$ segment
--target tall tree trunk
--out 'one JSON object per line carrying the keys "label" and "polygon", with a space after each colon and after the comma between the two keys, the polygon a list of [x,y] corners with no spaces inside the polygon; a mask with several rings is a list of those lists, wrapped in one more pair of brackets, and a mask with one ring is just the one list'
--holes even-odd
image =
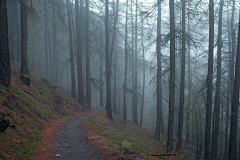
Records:
{"label": "tall tree trunk", "polygon": [[221,55],[222,45],[223,47],[222,38],[222,18],[223,2],[224,4],[223,0],[221,0],[220,3],[219,15],[218,30],[217,49],[217,73],[216,88],[215,103],[214,108],[213,119],[213,123],[212,140],[211,155],[211,159],[217,159],[218,149],[219,130],[220,111],[220,99],[221,81],[221,59],[222,59]]}
{"label": "tall tree trunk", "polygon": [[174,121],[175,95],[175,31],[174,12],[174,0],[169,0],[170,12],[170,75],[169,99],[169,109],[168,126],[167,145],[167,150],[168,152],[172,152],[173,148],[173,133]]}
{"label": "tall tree trunk", "polygon": [[[113,33],[111,46],[110,59],[110,66],[112,66],[112,61],[113,51],[115,46],[114,43],[116,39],[116,27],[118,19],[118,10],[119,0],[117,0],[117,4],[116,13],[115,12],[115,5],[113,0],[113,8],[114,20],[114,24]],[[116,72],[115,74],[116,69],[115,58],[117,53],[115,51],[114,60],[114,93],[113,97],[114,95],[113,100],[113,110],[116,114],[117,113],[116,102]],[[111,73],[110,74],[111,76]]]}
{"label": "tall tree trunk", "polygon": [[127,83],[127,66],[128,56],[128,52],[127,47],[128,43],[127,39],[128,41],[127,33],[128,35],[128,17],[127,19],[128,13],[128,0],[126,2],[126,20],[125,24],[126,22],[125,31],[125,65],[124,80],[124,108],[123,117],[125,124],[127,119],[126,110],[126,99],[127,95],[126,97]]}
{"label": "tall tree trunk", "polygon": [[165,128],[164,124],[163,111],[163,107],[161,107],[161,130],[160,130],[163,135],[165,135]]}
{"label": "tall tree trunk", "polygon": [[[188,101],[186,111],[187,109],[186,120],[186,144],[189,144],[190,131],[189,130],[190,118],[189,114],[190,114],[191,96],[192,88],[191,83],[192,85],[191,74],[191,70],[190,72],[191,67],[190,58],[190,41],[188,37],[188,76],[189,80],[188,85]],[[189,26],[190,26],[189,24],[190,18],[188,14],[188,36],[190,36],[190,30]],[[189,13],[190,2],[188,2],[188,11]]]}
{"label": "tall tree trunk", "polygon": [[178,139],[176,149],[177,151],[181,151],[182,145],[182,138],[183,122],[183,118],[184,112],[183,114],[184,108],[184,96],[185,90],[184,92],[185,82],[185,49],[186,51],[185,44],[185,11],[185,0],[182,0],[182,53],[181,70],[181,77],[180,92],[179,109],[178,125],[177,138]]}
{"label": "tall tree trunk", "polygon": [[206,115],[205,134],[205,160],[210,160],[211,158],[211,124],[212,106],[212,93],[213,69],[213,57],[214,39],[214,5],[213,0],[209,0],[209,49],[208,66],[207,85],[207,94],[206,111]]}
{"label": "tall tree trunk", "polygon": [[[233,91],[232,90],[234,75],[234,57],[232,57],[232,51],[231,36],[230,29],[229,16],[229,12],[227,12],[228,26],[228,48],[229,52],[228,61],[229,70],[228,83],[228,91],[227,106],[226,111],[225,134],[225,150],[224,159],[228,160],[228,141],[229,125],[229,112],[231,99]],[[227,10],[229,10],[228,7],[228,2],[227,5]]]}
{"label": "tall tree trunk", "polygon": [[116,84],[117,78],[116,80],[117,76],[117,57],[118,59],[117,53],[118,52],[114,51],[114,89],[113,93],[114,91],[113,96],[113,107],[114,113],[118,114],[117,113],[117,96],[116,93],[117,95]]}
{"label": "tall tree trunk", "polygon": [[155,135],[159,141],[160,138],[161,128],[162,121],[161,123],[162,117],[162,98],[162,87],[161,83],[162,79],[161,75],[162,70],[161,65],[161,2],[162,1],[158,0],[158,10],[157,27],[157,48],[156,46],[157,52],[157,115],[156,126]]}
{"label": "tall tree trunk", "polygon": [[48,50],[49,52],[48,45],[48,34],[49,36],[48,31],[49,33],[48,28],[48,22],[47,17],[48,13],[47,6],[47,0],[44,0],[44,6],[45,22],[45,26],[44,37],[45,39],[44,43],[45,49],[44,47],[45,57],[45,78],[49,79],[49,55]]}
{"label": "tall tree trunk", "polygon": [[121,111],[121,105],[122,107],[121,102],[120,91],[119,86],[120,88],[119,83],[118,81],[117,85],[118,83],[117,88],[118,92],[117,93],[118,98],[117,103],[118,104],[117,107],[117,114],[120,116],[122,116]]}
{"label": "tall tree trunk", "polygon": [[101,62],[100,67],[100,105],[103,106],[103,49],[102,51],[103,45],[103,40],[102,33],[103,35],[102,28],[102,24],[100,27],[100,64]]}
{"label": "tall tree trunk", "polygon": [[234,83],[232,100],[231,111],[231,120],[230,133],[229,146],[228,159],[237,159],[237,134],[238,116],[238,111],[239,99],[239,95],[240,73],[240,18],[239,16],[238,34],[237,54],[236,59],[235,74]]}
{"label": "tall tree trunk", "polygon": [[7,0],[1,0],[0,3],[0,13],[1,17],[0,30],[0,67],[0,83],[10,89],[11,82],[11,78],[10,61],[9,49],[8,32],[8,28],[7,11]]}
{"label": "tall tree trunk", "polygon": [[[224,113],[223,114],[224,110],[224,106],[222,106],[221,109],[221,114],[220,123],[220,127],[221,129],[220,130],[224,131],[223,123],[224,119],[224,115],[223,117]],[[222,151],[224,151],[223,145],[224,143],[223,144],[224,134],[222,133],[220,133],[220,144],[219,149]]]}
{"label": "tall tree trunk", "polygon": [[82,71],[82,65],[81,48],[81,37],[80,20],[79,3],[79,1],[77,0],[75,0],[75,5],[76,21],[76,34],[77,50],[76,49],[77,57],[77,64],[78,80],[78,99],[79,103],[83,104],[83,92]]}
{"label": "tall tree trunk", "polygon": [[91,90],[90,69],[90,47],[89,30],[89,0],[86,0],[86,90],[87,88],[86,93],[86,101],[89,105],[90,108],[91,106]]}
{"label": "tall tree trunk", "polygon": [[52,71],[53,67],[52,63],[53,61],[53,57],[51,49],[51,44],[49,32],[48,33],[48,37],[47,35],[48,41],[48,43],[49,47],[48,45],[49,53],[49,71],[50,75],[49,76],[49,80],[52,81],[53,77],[53,69]]}
{"label": "tall tree trunk", "polygon": [[136,15],[135,24],[135,55],[134,53],[135,57],[135,76],[134,74],[135,79],[133,80],[135,80],[134,84],[135,86],[134,91],[135,99],[134,97],[135,105],[135,113],[134,111],[135,116],[133,117],[135,117],[134,121],[136,124],[137,126],[138,124],[138,98],[137,83],[137,70],[138,64],[137,66],[138,60],[138,53],[137,46],[138,48],[137,43],[138,31],[137,22],[138,24],[137,19],[138,14],[137,13],[138,5],[138,1],[136,0],[136,11],[135,15],[136,13],[135,17]]}
{"label": "tall tree trunk", "polygon": [[74,99],[76,96],[75,78],[74,69],[73,53],[72,35],[71,17],[70,12],[70,4],[69,0],[67,0],[67,4],[68,20],[69,35],[70,47],[70,55],[71,71],[71,94]]}
{"label": "tall tree trunk", "polygon": [[226,112],[227,118],[226,116],[226,121],[225,138],[225,159],[228,159],[228,143],[229,125],[229,121],[230,117],[229,112],[229,101],[232,100],[233,87],[234,81],[234,66],[235,48],[235,30],[233,24],[234,20],[235,6],[235,0],[233,0],[232,9],[232,13],[230,25],[230,31],[228,30],[229,35],[228,38],[229,36],[228,42],[229,40],[229,86],[228,86],[230,94],[229,93],[228,106]]}
{"label": "tall tree trunk", "polygon": [[143,16],[141,19],[142,23],[141,30],[142,34],[141,32],[142,36],[142,45],[143,59],[143,83],[142,98],[141,108],[140,123],[140,127],[142,127],[143,117],[144,102],[145,90],[145,53],[144,48],[145,50],[144,45],[144,41],[143,37],[144,39],[144,35],[143,28],[144,30],[143,25]]}
{"label": "tall tree trunk", "polygon": [[110,77],[111,73],[110,74],[111,70],[110,62],[109,49],[109,10],[108,6],[109,4],[108,0],[105,0],[105,31],[106,49],[105,47],[106,51],[106,84],[107,96],[107,100],[106,104],[107,114],[109,119],[112,119],[112,115],[111,102],[111,81],[110,83],[111,79]]}
{"label": "tall tree trunk", "polygon": [[75,27],[73,27],[77,25],[74,24],[74,20],[73,16],[74,18],[73,13],[73,5],[71,2],[70,7],[71,20],[72,24],[72,29],[73,33],[72,31],[73,39],[73,48],[74,52],[73,50],[74,56],[76,53],[76,36]]}
{"label": "tall tree trunk", "polygon": [[[231,28],[231,32],[232,36],[231,35],[232,39],[232,59],[231,63],[232,61],[231,68],[231,72],[232,70],[231,75],[232,73],[231,78],[232,77],[234,77],[234,59],[236,50],[235,46],[236,42],[235,35],[234,20],[236,19],[234,19],[235,7],[235,0],[231,1],[233,2],[232,10],[231,25],[230,23]],[[232,85],[234,81],[233,78],[232,79],[232,83],[231,83]],[[233,88],[233,85],[232,86]],[[233,92],[233,89],[232,90]]]}
{"label": "tall tree trunk", "polygon": [[[33,36],[32,39],[32,46],[33,50],[31,60],[32,67],[31,68],[32,71],[37,71],[35,69],[36,55],[36,50],[37,50],[35,46],[36,40],[35,41],[35,36]],[[34,34],[37,32],[33,32]],[[35,23],[34,24],[35,26]]]}
{"label": "tall tree trunk", "polygon": [[29,75],[28,60],[27,43],[27,7],[26,0],[22,0],[21,5],[21,69],[20,73],[23,74]]}
{"label": "tall tree trunk", "polygon": [[21,23],[20,21],[19,23],[19,19],[20,19],[18,15],[16,13],[16,18],[17,24],[16,22],[17,34],[17,54],[16,59],[17,57],[17,62],[19,62],[20,64],[21,60],[21,31],[20,33],[21,30],[19,26]]}
{"label": "tall tree trunk", "polygon": [[14,14],[15,10],[14,12],[15,4],[17,2],[12,1],[14,2],[11,2],[11,15],[10,13],[11,17],[11,26],[9,27],[10,33],[12,33],[10,37],[9,38],[9,42],[10,48],[9,46],[10,60],[13,61],[15,60],[14,54],[15,56],[15,45],[14,43],[15,39],[14,41],[15,33],[15,25],[16,27],[15,23],[16,23]]}
{"label": "tall tree trunk", "polygon": [[132,71],[131,69],[132,75],[132,120],[134,123],[135,117],[135,102],[134,89],[135,85],[134,84],[135,80],[134,79],[134,35],[133,20],[133,6],[132,8],[133,4],[133,0],[131,0],[131,18],[132,34],[132,49],[131,47],[132,51]]}
{"label": "tall tree trunk", "polygon": [[53,58],[54,56],[53,61],[53,79],[55,83],[58,83],[58,56],[57,52],[58,54],[57,45],[57,34],[56,21],[56,17],[57,19],[55,12],[55,4],[53,4]]}

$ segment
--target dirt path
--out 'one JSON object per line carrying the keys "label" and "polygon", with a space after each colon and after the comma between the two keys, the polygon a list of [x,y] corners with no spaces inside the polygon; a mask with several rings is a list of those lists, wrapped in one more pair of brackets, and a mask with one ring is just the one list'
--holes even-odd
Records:
{"label": "dirt path", "polygon": [[115,155],[107,155],[103,153],[102,153],[101,149],[95,147],[94,143],[98,143],[96,142],[90,142],[86,141],[87,135],[86,136],[87,129],[84,125],[85,120],[86,120],[97,114],[98,114],[104,110],[103,107],[102,107],[95,105],[93,106],[94,110],[90,113],[89,113],[73,118],[71,118],[61,124],[58,128],[53,135],[55,139],[55,143],[53,144],[54,150],[53,155],[52,153],[51,159],[75,159],[73,160],[82,159],[108,159],[108,158],[112,159]]}
{"label": "dirt path", "polygon": [[93,111],[79,116],[66,118],[58,121],[53,124],[45,131],[46,136],[44,140],[44,148],[38,148],[35,150],[39,153],[33,158],[30,160],[51,160],[49,159],[56,160],[97,160],[101,159],[122,160],[128,160],[132,159],[136,160],[143,159],[137,155],[128,154],[121,152],[112,152],[108,150],[104,147],[104,142],[100,142],[97,137],[95,140],[87,140],[87,137],[97,135],[86,127],[86,120],[92,117],[97,114],[101,114],[104,110],[103,106],[93,105]]}

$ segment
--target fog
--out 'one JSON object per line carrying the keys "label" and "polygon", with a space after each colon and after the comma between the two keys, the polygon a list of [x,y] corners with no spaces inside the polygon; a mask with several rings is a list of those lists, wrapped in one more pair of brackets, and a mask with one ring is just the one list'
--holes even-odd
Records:
{"label": "fog", "polygon": [[[222,7],[223,1],[201,1],[196,0],[188,1],[183,0],[157,1],[117,0],[108,1],[98,0],[32,0],[14,1],[7,0],[9,52],[11,62],[18,63],[22,74],[41,77],[67,88],[75,99],[88,107],[95,103],[106,107],[108,118],[112,120],[112,112],[122,117],[125,122],[130,122],[150,129],[158,140],[161,134],[168,136],[167,145],[170,152],[173,148],[173,137],[177,137],[178,141],[177,148],[182,146],[182,140],[186,145],[191,144],[197,146],[196,157],[205,155],[205,159],[227,159],[231,157],[240,158],[240,144],[238,124],[238,104],[239,98],[233,91],[239,92],[239,83],[233,76],[237,77],[236,58],[240,51],[238,47],[239,39],[238,34],[239,4],[234,1],[225,1]],[[233,98],[237,97],[236,106]],[[231,140],[235,136],[235,140]]]}

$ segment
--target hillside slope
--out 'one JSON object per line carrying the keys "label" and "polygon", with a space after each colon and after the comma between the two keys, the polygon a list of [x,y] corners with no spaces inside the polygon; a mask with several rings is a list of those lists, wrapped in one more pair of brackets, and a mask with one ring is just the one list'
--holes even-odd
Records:
{"label": "hillside slope", "polygon": [[0,86],[0,122],[5,118],[9,119],[12,127],[8,127],[5,133],[0,133],[0,159],[24,159],[32,157],[36,154],[35,148],[36,148],[43,144],[42,139],[44,136],[42,130],[49,126],[48,124],[57,120],[70,116],[83,113],[89,111],[86,109],[82,109],[81,105],[77,101],[73,99],[68,91],[62,87],[51,82],[43,78],[31,76],[31,84],[28,88],[19,78],[20,72],[16,67],[12,67],[12,73],[11,88],[9,92],[4,86]]}
{"label": "hillside slope", "polygon": [[116,154],[126,154],[126,159],[129,158],[135,159],[131,156],[141,155],[142,157],[146,156],[146,159],[168,159],[177,160],[181,159],[188,160],[195,158],[195,151],[194,146],[190,145],[190,146],[183,145],[182,153],[176,153],[175,150],[177,140],[178,139],[174,138],[174,149],[173,153],[166,153],[166,147],[167,137],[161,134],[161,138],[159,141],[155,138],[153,133],[145,126],[142,128],[130,122],[125,124],[122,118],[117,115],[113,113],[113,120],[108,120],[106,112],[100,116],[96,116],[88,120],[86,124],[89,128],[91,134],[100,137],[96,140],[104,143],[96,143],[98,147],[106,148],[110,151]]}

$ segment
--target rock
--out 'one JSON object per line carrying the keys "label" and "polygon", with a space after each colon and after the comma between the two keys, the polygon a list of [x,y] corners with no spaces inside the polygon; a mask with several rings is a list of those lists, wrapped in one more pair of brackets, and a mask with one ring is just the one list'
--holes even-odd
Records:
{"label": "rock", "polygon": [[91,140],[95,138],[96,137],[100,137],[98,136],[91,136],[87,137],[87,140]]}
{"label": "rock", "polygon": [[58,153],[59,154],[54,155],[57,157],[61,157],[62,155]]}

